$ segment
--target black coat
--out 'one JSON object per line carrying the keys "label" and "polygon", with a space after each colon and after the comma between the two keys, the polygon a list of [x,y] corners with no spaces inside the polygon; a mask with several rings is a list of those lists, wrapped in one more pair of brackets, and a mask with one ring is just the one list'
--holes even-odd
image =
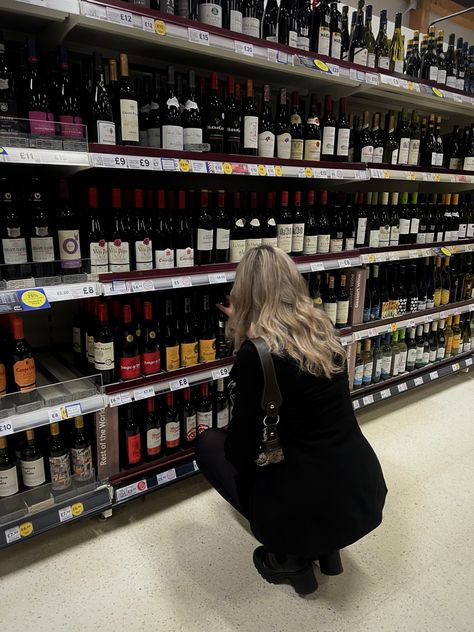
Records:
{"label": "black coat", "polygon": [[360,539],[380,524],[387,490],[379,462],[371,446],[363,435],[354,415],[348,387],[348,377],[345,371],[337,374],[330,380],[300,371],[292,359],[273,356],[277,378],[283,398],[278,429],[286,460],[280,464],[257,467],[254,462],[260,443],[263,413],[261,406],[263,375],[258,354],[252,343],[245,342],[238,353],[230,376],[234,383],[234,406],[225,447],[226,456],[238,470],[237,483],[242,504],[247,513],[254,536],[272,552],[295,554],[314,559],[320,554],[343,548]]}

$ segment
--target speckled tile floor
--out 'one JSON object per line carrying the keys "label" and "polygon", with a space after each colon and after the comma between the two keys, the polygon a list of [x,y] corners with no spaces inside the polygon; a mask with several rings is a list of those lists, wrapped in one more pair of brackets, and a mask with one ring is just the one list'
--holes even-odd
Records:
{"label": "speckled tile floor", "polygon": [[318,575],[320,587],[312,598],[299,598],[290,587],[268,585],[258,577],[250,559],[255,543],[242,522],[200,476],[125,505],[106,522],[93,519],[66,526],[0,553],[0,629],[4,632],[162,632],[274,632],[313,631],[324,632],[471,632],[474,628],[474,375],[471,371],[360,412],[359,421],[382,462],[389,489],[384,523],[378,530],[343,552],[344,574],[333,578]]}

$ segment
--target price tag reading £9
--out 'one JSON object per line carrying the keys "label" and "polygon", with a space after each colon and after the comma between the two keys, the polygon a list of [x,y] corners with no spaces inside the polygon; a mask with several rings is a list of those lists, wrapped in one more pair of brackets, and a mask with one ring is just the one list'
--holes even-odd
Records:
{"label": "price tag reading \u00a39", "polygon": [[227,367],[223,367],[219,369],[217,369],[212,371],[212,376],[214,381],[215,380],[222,379],[228,377],[229,373]]}
{"label": "price tag reading \u00a39", "polygon": [[190,42],[208,46],[210,45],[210,36],[208,32],[203,31],[196,29],[188,28],[188,38]]}
{"label": "price tag reading \u00a39", "polygon": [[188,379],[185,377],[179,379],[172,381],[169,382],[169,386],[171,391],[174,391],[183,389],[189,387]]}

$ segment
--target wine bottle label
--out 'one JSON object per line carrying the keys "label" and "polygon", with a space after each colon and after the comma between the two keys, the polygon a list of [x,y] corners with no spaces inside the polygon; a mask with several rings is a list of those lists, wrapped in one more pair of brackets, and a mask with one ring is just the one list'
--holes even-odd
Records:
{"label": "wine bottle label", "polygon": [[464,89],[464,73],[460,71],[460,75],[457,80],[457,86],[456,86],[458,90],[463,91]]}
{"label": "wine bottle label", "polygon": [[34,487],[43,484],[46,480],[44,464],[44,460],[41,455],[39,458],[31,461],[27,461],[21,460],[21,468],[23,484],[27,487]]}
{"label": "wine bottle label", "polygon": [[337,304],[338,303],[326,303],[328,302],[324,303],[324,309],[329,318],[333,324],[334,326],[336,322]]}
{"label": "wine bottle label", "polygon": [[87,357],[88,363],[94,365],[95,360],[94,359],[94,336],[88,334],[87,337]]}
{"label": "wine bottle label", "polygon": [[149,147],[154,147],[161,148],[161,127],[152,127],[147,130],[147,143]]}
{"label": "wine bottle label", "polygon": [[463,170],[470,170],[468,171],[474,170],[474,156],[466,156],[464,159],[463,166]]}
{"label": "wine bottle label", "polygon": [[426,232],[425,244],[426,243],[432,243],[435,241],[434,236],[434,232]]}
{"label": "wine bottle label", "polygon": [[[330,54],[333,58],[338,60],[341,59],[341,46],[342,40],[340,32],[334,31],[331,37],[331,49]],[[305,49],[308,50],[310,49]]]}
{"label": "wine bottle label", "polygon": [[244,116],[244,149],[258,149],[258,116]]}
{"label": "wine bottle label", "polygon": [[198,228],[197,233],[197,249],[200,251],[210,251],[213,249],[214,231],[200,228]]}
{"label": "wine bottle label", "polygon": [[174,267],[174,250],[170,249],[163,250],[155,250],[155,269],[169,269]]}
{"label": "wine bottle label", "polygon": [[398,148],[391,152],[391,159],[390,164],[395,165],[398,163],[398,154],[399,152]]}
{"label": "wine bottle label", "polygon": [[15,385],[20,392],[27,392],[36,388],[36,370],[34,358],[25,358],[25,359],[16,361],[13,365],[13,373]]}
{"label": "wine bottle label", "polygon": [[61,267],[64,269],[76,269],[81,267],[81,253],[79,231],[78,229],[76,230],[58,230],[59,252],[61,263]]}
{"label": "wine bottle label", "polygon": [[437,360],[441,360],[444,359],[445,355],[445,349],[444,345],[440,345],[438,348],[437,353]]}
{"label": "wine bottle label", "polygon": [[349,311],[349,299],[345,300],[338,300],[336,304],[336,324],[341,325],[347,325],[348,321]]}
{"label": "wine bottle label", "polygon": [[69,488],[71,484],[71,477],[69,453],[67,452],[66,454],[58,456],[50,456],[49,460],[52,488],[54,490],[63,490]]}
{"label": "wine bottle label", "polygon": [[319,161],[321,157],[321,141],[314,139],[308,139],[304,141],[304,159],[306,160]]}
{"label": "wine bottle label", "polygon": [[427,350],[423,350],[421,361],[422,365],[426,365],[429,363],[430,353],[429,349],[425,349]]}
{"label": "wine bottle label", "polygon": [[344,245],[343,249],[346,250],[353,250],[355,247],[355,238],[353,237],[345,237],[344,241]]}
{"label": "wine bottle label", "polygon": [[438,76],[438,67],[436,66],[431,66],[429,70],[429,80],[432,81],[436,81]]}
{"label": "wine bottle label", "polygon": [[216,420],[217,424],[217,428],[225,428],[228,426],[229,422],[229,409],[227,405],[223,410],[221,410],[217,411]]}
{"label": "wine bottle label", "polygon": [[246,239],[241,239],[237,240],[232,238],[230,241],[230,263],[239,263],[245,253],[246,249]]}
{"label": "wine bottle label", "polygon": [[108,242],[109,266],[110,272],[123,272],[130,271],[130,254],[129,243],[118,239],[113,242]]}
{"label": "wine bottle label", "polygon": [[239,11],[231,9],[230,12],[230,30],[235,32],[242,33],[242,20],[243,16],[241,11]]}
{"label": "wine bottle label", "polygon": [[12,239],[8,238],[4,238],[2,241],[4,260],[5,264],[11,264],[15,265],[27,263],[27,255],[26,240],[23,238],[16,238]]}
{"label": "wine bottle label", "polygon": [[94,346],[94,365],[96,370],[100,371],[104,371],[114,369],[114,345],[113,341],[104,343],[95,341]]}
{"label": "wine bottle label", "polygon": [[141,357],[141,370],[142,374],[147,375],[158,373],[160,370],[160,352],[161,351],[157,350],[152,352],[142,352]]}
{"label": "wine bottle label", "polygon": [[313,255],[317,253],[318,235],[304,235],[303,250],[303,255]]}
{"label": "wine bottle label", "polygon": [[338,130],[337,139],[337,156],[341,156],[345,157],[348,156],[349,145],[350,129],[345,129],[343,128]]}
{"label": "wine bottle label", "polygon": [[378,380],[380,378],[382,369],[382,358],[378,358],[375,360],[374,377],[374,381]]}
{"label": "wine bottle label", "polygon": [[394,377],[398,376],[399,372],[400,353],[398,352],[399,353],[394,353],[392,360],[391,373],[392,376]]}
{"label": "wine bottle label", "polygon": [[246,240],[246,251],[250,250],[252,248],[258,247],[262,245],[262,239],[260,238],[250,238]]}
{"label": "wine bottle label", "polygon": [[365,239],[367,224],[367,218],[365,217],[360,217],[358,219],[356,235],[356,242],[357,246],[363,246],[365,243]]}
{"label": "wine bottle label", "polygon": [[380,164],[383,162],[383,147],[374,147],[373,156],[372,162]]}
{"label": "wine bottle label", "polygon": [[467,238],[471,238],[474,237],[474,223],[468,223],[467,226],[466,236]]}
{"label": "wine bottle label", "polygon": [[390,354],[389,356],[383,356],[382,359],[382,363],[381,372],[382,376],[387,377],[390,375],[390,371],[392,362],[392,358]]}
{"label": "wine bottle label", "polygon": [[436,307],[440,306],[441,302],[441,288],[436,288],[434,292],[434,307]]}
{"label": "wine bottle label", "polygon": [[165,371],[171,371],[180,368],[180,348],[178,344],[174,346],[165,346],[165,364],[166,362]]}
{"label": "wine bottle label", "polygon": [[186,417],[184,422],[185,438],[186,442],[191,442],[195,440],[197,432],[197,418],[195,413]]}
{"label": "wine bottle label", "polygon": [[353,382],[353,386],[355,387],[359,387],[361,386],[363,382],[363,377],[364,367],[363,363],[355,366]]}
{"label": "wine bottle label", "polygon": [[450,75],[446,77],[446,86],[452,88],[456,88],[457,80],[456,75]]}
{"label": "wine bottle label", "polygon": [[365,66],[367,65],[367,57],[368,53],[367,48],[355,48],[354,51],[353,62],[360,65]]}
{"label": "wine bottle label", "polygon": [[444,289],[444,287],[441,291],[441,305],[447,305],[449,302],[449,297],[450,293],[449,289]]}
{"label": "wine bottle label", "polygon": [[330,247],[329,252],[333,253],[336,252],[342,252],[343,243],[343,239],[342,237],[340,238],[331,238],[330,241]]}
{"label": "wine bottle label", "polygon": [[161,452],[161,428],[158,426],[147,430],[146,439],[146,447],[148,456],[155,456]]}
{"label": "wine bottle label", "polygon": [[374,150],[374,149],[373,145],[369,145],[361,148],[361,162],[373,162]]}
{"label": "wine bottle label", "polygon": [[329,56],[330,50],[330,44],[331,40],[330,33],[330,28],[323,26],[319,26],[318,43],[318,49],[317,51],[319,55],[324,55]]}
{"label": "wine bottle label", "polygon": [[447,74],[445,69],[438,69],[437,78],[437,80],[436,80],[438,84],[444,85],[446,84],[446,80]]}
{"label": "wine bottle label", "polygon": [[370,230],[369,239],[369,247],[379,247],[379,229],[374,229],[376,230]]}
{"label": "wine bottle label", "polygon": [[371,320],[378,320],[380,317],[380,305],[381,304],[377,303],[371,306]]}
{"label": "wine bottle label", "polygon": [[183,150],[184,142],[183,137],[184,139],[183,127],[175,125],[162,125],[162,137],[163,149],[167,149],[172,150],[181,151]]}
{"label": "wine bottle label", "polygon": [[115,123],[110,121],[99,121],[98,119],[97,124],[97,140],[99,144],[114,145],[116,144],[116,136]]}
{"label": "wine bottle label", "polygon": [[402,374],[406,371],[407,355],[407,351],[400,351],[399,365],[398,368],[398,374]]}
{"label": "wine bottle label", "polygon": [[363,322],[369,322],[370,320],[370,306],[366,307],[364,307],[363,312]]}
{"label": "wine bottle label", "polygon": [[278,247],[278,238],[276,237],[263,237],[262,240],[262,245],[265,245],[273,247]]}
{"label": "wine bottle label", "polygon": [[220,5],[213,3],[199,3],[198,16],[199,22],[220,28],[222,28],[222,8]]}
{"label": "wine bottle label", "polygon": [[183,267],[189,267],[194,265],[194,251],[192,247],[188,247],[180,250],[180,248],[176,249],[176,263],[178,268]]}
{"label": "wine bottle label", "polygon": [[394,65],[394,71],[398,73],[403,73],[404,65],[404,61],[402,60],[395,60]]}
{"label": "wine bottle label", "polygon": [[411,139],[409,147],[408,164],[411,165],[418,165],[419,156],[420,140],[418,139]]}
{"label": "wine bottle label", "polygon": [[136,270],[149,270],[153,268],[153,251],[152,242],[148,237],[143,240],[135,241],[135,248]]}
{"label": "wine bottle label", "polygon": [[90,445],[83,448],[70,448],[71,456],[72,474],[82,480],[87,480],[91,478],[93,473],[92,468],[92,450]]}
{"label": "wine bottle label", "polygon": [[129,141],[138,143],[139,139],[138,114],[138,104],[136,100],[128,99],[120,99],[120,112],[121,134],[122,141]]}
{"label": "wine bottle label", "polygon": [[84,136],[84,130],[82,118],[79,116],[64,115],[60,115],[58,118],[60,124],[60,130],[61,136],[71,138],[78,138],[82,139]]}
{"label": "wine bottle label", "polygon": [[[457,237],[458,239],[462,239],[466,238],[467,230],[467,224],[465,223],[460,223]],[[456,235],[455,238],[456,240]]]}
{"label": "wine bottle label", "polygon": [[296,253],[303,253],[305,224],[303,223],[293,223],[292,228],[292,241],[291,252]]}
{"label": "wine bottle label", "polygon": [[230,230],[222,228],[217,228],[216,233],[216,250],[228,250],[230,243]]}
{"label": "wine bottle label", "polygon": [[416,361],[417,355],[417,348],[415,347],[416,348],[411,348],[408,350],[407,357],[407,366],[414,367]]}
{"label": "wine bottle label", "polygon": [[119,377],[124,380],[128,380],[138,378],[140,375],[140,371],[141,365],[140,361],[140,357],[141,356],[137,355],[133,357],[119,357]]}
{"label": "wine bottle label", "polygon": [[390,238],[390,226],[386,225],[380,227],[379,232],[379,242],[378,247],[387,247],[389,246]]}
{"label": "wine bottle label", "polygon": [[334,154],[334,150],[336,129],[334,126],[327,126],[323,128],[322,151],[322,155],[330,155],[330,156]]}
{"label": "wine bottle label", "polygon": [[310,40],[309,37],[299,35],[297,36],[296,47],[301,50],[308,51],[309,51],[310,44]]}
{"label": "wine bottle label", "polygon": [[108,272],[108,266],[109,260],[107,244],[105,240],[101,240],[98,242],[91,242],[90,245],[91,273],[98,274],[104,273]]}
{"label": "wine bottle label", "polygon": [[422,244],[426,243],[426,233],[421,231],[417,233],[416,242],[418,244]]}
{"label": "wine bottle label", "polygon": [[275,149],[275,136],[271,131],[266,131],[258,134],[258,155],[262,157],[273,157]]}
{"label": "wine bottle label", "polygon": [[437,152],[432,152],[431,157],[431,166],[437,166],[438,162]]}
{"label": "wine bottle label", "polygon": [[461,170],[463,167],[463,162],[461,158],[460,158],[454,157],[456,158],[451,158],[449,162],[449,169],[452,170]]}
{"label": "wine bottle label", "polygon": [[193,366],[199,363],[198,362],[199,346],[197,342],[193,342],[189,343],[181,343],[180,347],[181,361],[181,367],[186,367]]}
{"label": "wine bottle label", "polygon": [[200,434],[206,430],[212,427],[212,411],[197,411],[197,433]]}
{"label": "wine bottle label", "polygon": [[128,465],[134,465],[139,463],[141,459],[141,440],[140,433],[133,435],[127,436],[126,449],[127,455],[126,453],[127,461]]}
{"label": "wine bottle label", "polygon": [[373,361],[369,361],[364,364],[363,371],[363,385],[370,384],[372,380],[373,368]]}
{"label": "wine bottle label", "polygon": [[242,30],[243,34],[254,37],[259,38],[260,34],[260,21],[258,18],[250,17],[243,17],[242,22]]}
{"label": "wine bottle label", "polygon": [[193,147],[197,145],[201,145],[203,141],[202,128],[183,128],[183,142],[184,150],[193,150]]}
{"label": "wine bottle label", "polygon": [[392,225],[390,228],[390,246],[394,246],[399,245],[399,226],[397,225]]}
{"label": "wine bottle label", "polygon": [[375,53],[372,53],[368,52],[367,59],[367,67],[370,68],[375,68]]}
{"label": "wine bottle label", "polygon": [[180,440],[180,427],[179,422],[171,421],[173,422],[167,422],[165,426],[165,441],[167,449],[172,449],[178,447]]}
{"label": "wine bottle label", "polygon": [[400,138],[400,144],[398,158],[398,164],[403,165],[408,164],[409,153],[410,147],[410,138]]}
{"label": "wine bottle label", "polygon": [[216,338],[210,339],[199,339],[199,363],[214,361],[216,358]]}
{"label": "wine bottle label", "polygon": [[297,46],[298,39],[297,32],[293,30],[290,30],[288,34],[288,46],[296,48]]}
{"label": "wine bottle label", "polygon": [[276,36],[268,36],[264,39],[267,41],[274,42],[274,43],[278,43],[278,37]]}
{"label": "wine bottle label", "polygon": [[277,158],[289,159],[291,155],[291,136],[289,132],[285,132],[285,133],[277,135]]}
{"label": "wine bottle label", "polygon": [[28,117],[30,125],[30,133],[32,134],[54,136],[55,133],[54,113],[49,113],[37,111],[28,111]]}
{"label": "wine bottle label", "polygon": [[329,253],[330,247],[330,236],[329,234],[323,235],[325,234],[322,234],[318,235],[318,241],[317,250],[318,254],[325,253]]}
{"label": "wine bottle label", "polygon": [[294,160],[303,160],[304,144],[304,139],[291,139],[291,145],[290,158]]}
{"label": "wine bottle label", "polygon": [[414,217],[412,217],[410,225],[410,234],[417,234],[419,231],[419,219]]}
{"label": "wine bottle label", "polygon": [[7,469],[0,469],[0,498],[5,497],[11,496],[19,491],[17,470],[16,465],[12,467]]}
{"label": "wine bottle label", "polygon": [[390,65],[390,60],[388,56],[382,56],[378,58],[377,65],[378,68],[388,70]]}
{"label": "wine bottle label", "polygon": [[399,231],[400,235],[408,235],[410,232],[410,219],[403,218],[399,218]]}
{"label": "wine bottle label", "polygon": [[277,224],[277,247],[283,250],[284,252],[289,253],[291,252],[292,240],[292,224]]}

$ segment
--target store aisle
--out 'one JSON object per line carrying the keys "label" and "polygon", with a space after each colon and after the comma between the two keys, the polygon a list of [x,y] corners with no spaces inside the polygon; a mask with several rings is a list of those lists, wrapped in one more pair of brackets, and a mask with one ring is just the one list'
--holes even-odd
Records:
{"label": "store aisle", "polygon": [[333,632],[465,632],[472,631],[474,570],[474,414],[474,372],[470,372],[406,395],[359,413],[359,421],[382,462],[389,490],[384,523],[377,531],[343,552],[344,574],[333,578],[318,575],[320,588],[311,598],[299,598],[289,586],[272,587],[260,580],[250,560],[256,542],[228,507],[200,476],[126,505],[105,523],[94,519],[63,527],[0,554],[0,621],[4,632],[55,632],[62,629],[72,632],[201,632],[310,631]]}

